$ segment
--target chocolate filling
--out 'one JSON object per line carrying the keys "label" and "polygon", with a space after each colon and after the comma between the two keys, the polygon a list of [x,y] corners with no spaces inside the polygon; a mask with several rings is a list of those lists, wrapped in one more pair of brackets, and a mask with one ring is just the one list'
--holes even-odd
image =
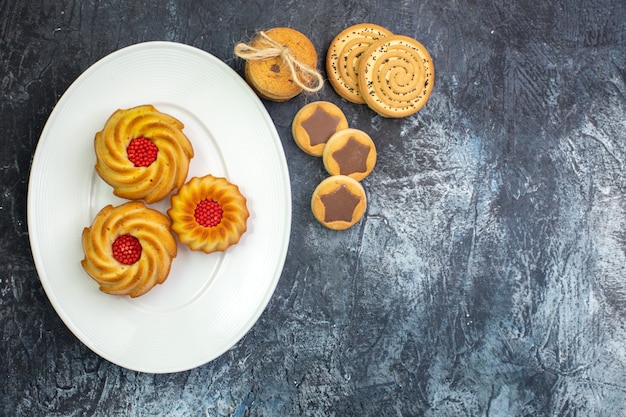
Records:
{"label": "chocolate filling", "polygon": [[370,151],[370,147],[359,143],[355,138],[351,136],[342,148],[332,153],[332,157],[338,163],[340,174],[347,175],[358,172],[363,173],[367,171],[367,159]]}
{"label": "chocolate filling", "polygon": [[325,208],[324,222],[342,221],[351,222],[353,217],[353,213],[361,199],[352,193],[350,191],[345,185],[342,185],[331,193],[320,196],[321,201]]}
{"label": "chocolate filling", "polygon": [[326,143],[332,134],[334,134],[340,121],[340,119],[329,114],[319,106],[318,106],[307,120],[302,122],[302,126],[306,131],[309,136],[309,141],[311,146]]}

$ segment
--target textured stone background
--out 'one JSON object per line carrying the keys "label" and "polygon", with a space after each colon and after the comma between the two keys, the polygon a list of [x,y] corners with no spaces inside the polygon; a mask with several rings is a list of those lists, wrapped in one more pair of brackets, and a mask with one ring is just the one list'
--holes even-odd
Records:
{"label": "textured stone background", "polygon": [[[50,1],[28,2],[0,0],[0,324],[2,328],[0,358],[0,415],[57,416],[489,416],[626,416],[626,179],[626,3],[622,0],[497,1],[437,0],[387,2],[382,0],[254,1]],[[30,164],[43,126],[58,99],[73,80],[98,59],[123,46],[146,40],[168,40],[191,44],[217,56],[241,73],[242,63],[233,57],[232,47],[261,29],[289,25],[309,35],[323,57],[330,40],[346,26],[368,20],[422,41],[432,53],[436,70],[435,90],[427,106],[417,115],[399,120],[382,119],[366,108],[342,101],[329,86],[315,96],[300,96],[287,103],[265,103],[281,136],[289,166],[293,193],[293,223],[289,254],[277,290],[257,325],[231,350],[211,363],[186,372],[163,375],[142,374],[117,367],[95,355],[72,335],[53,310],[39,282],[30,251],[26,218],[26,198]],[[314,221],[308,207],[311,191],[325,175],[321,162],[299,151],[290,137],[290,120],[304,103],[318,99],[333,101],[344,110],[351,126],[367,131],[378,145],[378,167],[364,182],[370,200],[365,219],[352,229],[339,233],[326,230]]]}

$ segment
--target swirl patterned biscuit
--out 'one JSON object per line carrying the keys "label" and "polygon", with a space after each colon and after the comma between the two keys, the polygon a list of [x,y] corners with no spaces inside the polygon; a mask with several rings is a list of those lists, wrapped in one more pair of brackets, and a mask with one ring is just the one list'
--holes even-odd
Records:
{"label": "swirl patterned biscuit", "polygon": [[378,40],[392,35],[392,32],[381,26],[370,23],[362,23],[351,26],[339,33],[331,42],[327,53],[326,66],[327,75],[332,86],[339,95],[347,100],[357,104],[361,104],[365,102],[362,96],[359,88],[358,71],[360,59],[369,46]]}
{"label": "swirl patterned biscuit", "polygon": [[225,250],[229,247],[239,242],[242,235],[247,229],[247,220],[249,216],[246,198],[242,195],[237,186],[222,178],[207,175],[201,178],[195,177],[181,187],[171,198],[171,208],[167,211],[172,221],[172,229],[177,235],[180,242],[186,245],[192,250],[208,253]]}
{"label": "swirl patterned biscuit", "polygon": [[82,235],[82,244],[85,256],[81,263],[83,268],[99,285],[101,291],[110,294],[137,297],[146,293],[156,285],[161,284],[167,279],[173,258],[177,257],[177,247],[175,239],[170,230],[170,219],[158,211],[148,208],[143,202],[135,201],[116,206],[107,205],[97,214],[91,226],[84,228]]}
{"label": "swirl patterned biscuit", "polygon": [[170,115],[159,112],[153,105],[143,105],[132,108],[116,110],[109,118],[103,129],[95,135],[94,145],[97,160],[95,168],[102,179],[113,187],[114,194],[122,198],[133,200],[143,199],[147,203],[152,203],[162,199],[185,182],[188,173],[189,163],[194,154],[191,143],[183,132],[183,123]]}
{"label": "swirl patterned biscuit", "polygon": [[434,67],[430,54],[423,45],[414,39],[403,35],[392,35],[373,43],[364,54],[361,60],[358,73],[360,90],[368,106],[384,117],[397,118],[403,117],[413,114],[421,109],[430,97],[434,81]]}

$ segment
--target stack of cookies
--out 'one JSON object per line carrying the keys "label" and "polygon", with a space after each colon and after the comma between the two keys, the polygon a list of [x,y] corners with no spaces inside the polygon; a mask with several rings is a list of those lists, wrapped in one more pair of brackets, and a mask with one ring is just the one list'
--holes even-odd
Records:
{"label": "stack of cookies", "polygon": [[280,27],[259,32],[249,45],[242,43],[237,44],[235,48],[235,54],[245,60],[245,79],[255,92],[262,98],[273,101],[282,102],[289,100],[304,91],[311,92],[319,91],[323,85],[323,78],[316,68],[317,64],[317,53],[315,47],[308,37],[296,30],[288,27]]}
{"label": "stack of cookies", "polygon": [[376,163],[377,155],[375,144],[368,134],[358,129],[349,128],[347,120],[341,109],[334,104],[326,101],[318,101],[307,104],[298,111],[292,123],[292,133],[294,140],[299,148],[311,156],[322,157],[324,166],[330,175],[318,185],[312,195],[311,208],[316,219],[325,226],[334,230],[344,230],[356,224],[363,216],[366,206],[366,194],[360,182],[371,173]]}
{"label": "stack of cookies", "polygon": [[411,115],[420,110],[429,98],[433,88],[434,78],[434,67],[430,54],[420,42],[407,36],[394,34],[386,28],[370,23],[361,23],[345,29],[334,38],[329,47],[326,62],[327,77],[337,93],[346,100],[356,103],[364,103],[383,117],[399,118]]}

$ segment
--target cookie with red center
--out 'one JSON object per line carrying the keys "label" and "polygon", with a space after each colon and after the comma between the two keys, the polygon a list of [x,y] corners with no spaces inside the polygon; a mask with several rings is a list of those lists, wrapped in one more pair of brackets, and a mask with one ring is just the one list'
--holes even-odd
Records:
{"label": "cookie with red center", "polygon": [[224,178],[207,175],[203,177],[195,177],[178,189],[177,193],[171,196],[171,207],[167,212],[172,221],[172,230],[177,235],[180,242],[188,246],[191,250],[209,253],[220,251],[224,251],[238,242],[247,229],[247,222],[249,215],[246,199],[237,186]]}
{"label": "cookie with red center", "polygon": [[173,116],[159,111],[153,105],[142,105],[127,109],[119,109],[108,118],[102,130],[95,134],[94,143],[96,158],[95,169],[101,178],[113,188],[113,192],[116,196],[131,200],[142,200],[150,204],[163,199],[184,183],[187,178],[190,160],[194,155],[192,144],[183,132],[184,124]]}
{"label": "cookie with red center", "polygon": [[82,267],[93,280],[97,282],[102,292],[119,295],[139,296],[149,291],[155,286],[164,282],[168,277],[172,261],[177,255],[176,241],[170,229],[171,222],[168,217],[156,210],[147,207],[143,202],[135,201],[116,206],[107,205],[98,213],[89,227],[84,228],[82,235],[84,258],[81,262]]}

